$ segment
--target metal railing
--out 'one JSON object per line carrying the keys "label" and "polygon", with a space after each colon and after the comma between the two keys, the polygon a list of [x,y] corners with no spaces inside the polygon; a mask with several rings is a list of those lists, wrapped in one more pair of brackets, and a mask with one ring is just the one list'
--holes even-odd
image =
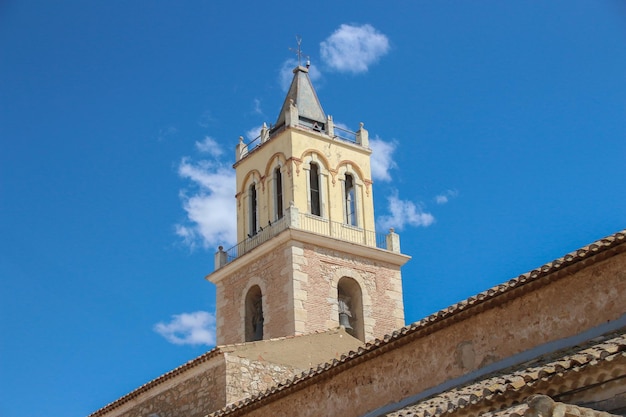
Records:
{"label": "metal railing", "polygon": [[352,143],[358,143],[357,138],[357,133],[337,126],[336,124],[334,127],[335,137]]}
{"label": "metal railing", "polygon": [[285,216],[264,228],[260,228],[258,232],[254,235],[249,237],[226,251],[226,261],[229,262],[239,257],[272,238],[288,228],[289,224]]}
{"label": "metal railing", "polygon": [[293,214],[296,218],[292,219],[288,212],[280,219],[262,228],[254,235],[248,238],[227,250],[218,252],[218,256],[222,255],[221,261],[216,264],[216,269],[234,260],[276,236],[288,228],[307,231],[318,235],[327,236],[341,240],[386,250],[392,250],[387,245],[387,234],[379,232],[366,230],[350,225],[344,223],[331,221],[322,217],[304,213],[298,213],[297,210]]}
{"label": "metal railing", "polygon": [[[265,140],[262,133],[248,142],[243,142],[241,147],[237,156],[238,160],[245,158],[265,142],[278,132],[282,130],[282,128],[278,130],[272,131],[273,127],[271,125],[267,130]],[[358,133],[335,125],[333,128],[333,139],[340,139],[352,143],[359,143]],[[298,126],[303,127],[310,130],[310,126],[303,123],[298,123]]]}

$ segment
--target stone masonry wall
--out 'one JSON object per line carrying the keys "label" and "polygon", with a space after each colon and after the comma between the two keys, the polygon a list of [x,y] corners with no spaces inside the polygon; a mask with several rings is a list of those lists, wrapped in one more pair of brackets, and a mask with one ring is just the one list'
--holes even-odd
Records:
{"label": "stone masonry wall", "polygon": [[108,412],[106,417],[146,417],[152,415],[162,417],[202,417],[207,415],[210,411],[218,409],[226,405],[225,384],[226,386],[225,365],[223,356],[218,356],[190,371],[156,387],[123,405]]}
{"label": "stone masonry wall", "polygon": [[217,341],[218,345],[241,343],[245,341],[244,325],[245,311],[245,297],[249,288],[253,285],[257,285],[261,288],[264,319],[264,339],[280,337],[293,334],[293,315],[291,308],[291,290],[290,279],[291,273],[290,254],[287,244],[282,244],[265,255],[247,264],[241,263],[244,259],[236,260],[241,264],[234,272],[219,282],[216,289],[217,333]]}
{"label": "stone masonry wall", "polygon": [[549,342],[577,335],[589,329],[620,318],[625,314],[624,295],[626,291],[626,253],[621,253],[528,292],[461,320],[450,320],[446,326],[417,338],[402,346],[392,349],[350,368],[303,388],[249,412],[247,416],[305,416],[336,415],[356,417],[383,406],[400,400],[490,364]]}
{"label": "stone masonry wall", "polygon": [[307,320],[299,330],[305,333],[338,326],[337,284],[342,277],[353,278],[361,288],[363,307],[363,312],[354,312],[364,323],[365,339],[370,340],[390,333],[404,325],[401,276],[399,267],[389,264],[335,250],[323,248],[308,244],[299,249],[300,255],[294,259],[295,269],[299,272],[294,278],[296,289],[296,302],[300,302],[302,310],[306,312]]}
{"label": "stone masonry wall", "polygon": [[[401,273],[399,266],[340,251],[290,240],[276,246],[262,256],[253,257],[251,253],[237,260],[237,268],[217,283],[217,343],[221,345],[244,342],[245,297],[249,288],[257,284],[262,290],[264,322],[264,339],[303,334],[338,327],[337,283],[343,277],[353,278],[359,285],[362,293],[363,311],[357,313],[363,321],[366,341],[385,335],[404,325]],[[349,250],[350,244],[345,243],[345,247]]]}
{"label": "stone masonry wall", "polygon": [[256,361],[227,354],[226,363],[227,374],[226,387],[227,403],[233,403],[242,399],[262,392],[303,372],[303,369],[270,363],[265,361]]}

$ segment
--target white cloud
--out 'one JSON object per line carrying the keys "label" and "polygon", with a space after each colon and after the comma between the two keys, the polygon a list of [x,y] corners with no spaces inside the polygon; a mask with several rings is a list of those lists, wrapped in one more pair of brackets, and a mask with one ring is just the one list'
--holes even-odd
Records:
{"label": "white cloud", "polygon": [[394,141],[387,142],[377,136],[369,140],[369,145],[372,150],[371,161],[371,170],[373,179],[381,181],[391,181],[391,177],[389,170],[398,166],[393,159],[393,154],[398,144]]}
{"label": "white cloud", "polygon": [[458,195],[458,191],[456,190],[446,190],[445,192],[440,194],[435,197],[435,202],[440,205],[445,204],[452,198],[454,198]]}
{"label": "white cloud", "polygon": [[181,190],[180,195],[184,209],[187,215],[187,222],[175,225],[175,233],[192,249],[200,244],[203,248],[216,247],[221,244],[227,247],[236,244],[236,229],[235,172],[231,167],[220,162],[216,157],[222,154],[222,150],[215,141],[207,137],[203,142],[195,143],[199,150],[203,150],[205,146],[213,159],[194,162],[187,158],[183,158],[179,164],[178,171],[179,176],[191,182],[191,190]]}
{"label": "white cloud", "polygon": [[384,216],[380,216],[378,220],[378,225],[381,230],[387,230],[392,227],[399,231],[404,229],[405,225],[416,227],[429,227],[435,220],[434,216],[427,212],[423,211],[421,204],[416,204],[411,201],[399,199],[397,191],[388,197],[388,208],[390,215]]}
{"label": "white cloud", "polygon": [[245,136],[248,141],[251,141],[259,137],[262,126],[263,125],[259,125],[252,128],[247,131],[246,130]]}
{"label": "white cloud", "polygon": [[218,157],[222,155],[223,151],[219,145],[215,140],[208,136],[207,136],[201,141],[195,141],[195,145],[198,150],[203,153],[207,153],[214,157]]}
{"label": "white cloud", "polygon": [[178,345],[215,345],[215,316],[209,312],[203,311],[197,311],[192,313],[185,313],[173,315],[170,321],[166,323],[160,322],[154,325],[154,331],[161,335],[169,342]]}
{"label": "white cloud", "polygon": [[254,107],[253,112],[256,114],[263,115],[263,112],[261,106],[261,100],[256,98],[253,101]]}
{"label": "white cloud", "polygon": [[350,127],[345,124],[340,122],[335,122],[333,123],[335,127],[338,127],[345,130],[353,131],[353,130],[349,128]]}
{"label": "white cloud", "polygon": [[368,24],[357,26],[342,24],[333,34],[320,44],[320,48],[321,56],[325,63],[331,68],[341,72],[359,73],[366,72],[371,64],[375,63],[384,55],[389,51],[389,41],[387,37]]}
{"label": "white cloud", "polygon": [[[297,59],[287,59],[282,65],[280,69],[279,76],[279,82],[282,90],[286,92],[289,88],[290,85],[293,78],[293,70],[298,64]],[[309,77],[312,82],[314,82],[320,79],[322,74],[315,65],[310,65],[309,69]]]}

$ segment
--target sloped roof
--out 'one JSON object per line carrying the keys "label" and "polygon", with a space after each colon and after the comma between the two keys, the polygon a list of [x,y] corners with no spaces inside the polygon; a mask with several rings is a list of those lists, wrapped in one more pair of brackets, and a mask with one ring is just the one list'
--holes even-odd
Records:
{"label": "sloped roof", "polygon": [[321,124],[326,124],[326,117],[309,77],[307,68],[299,66],[293,70],[294,76],[275,125],[277,128],[285,123],[285,114],[289,111],[291,101],[297,106],[299,116]]}
{"label": "sloped roof", "polygon": [[325,363],[298,376],[257,395],[227,406],[211,414],[212,417],[218,417],[234,414],[267,401],[287,395],[291,392],[316,383],[346,369],[359,364],[386,351],[410,342],[417,334],[436,328],[445,320],[461,315],[470,315],[477,314],[493,303],[508,300],[511,295],[532,291],[535,287],[533,284],[546,278],[555,277],[559,272],[566,271],[572,272],[570,268],[583,268],[591,262],[600,261],[620,251],[626,251],[626,229],[592,243],[540,267],[480,293],[429,316],[421,320],[374,341],[367,343],[364,347],[341,356],[341,359]]}
{"label": "sloped roof", "polygon": [[[480,406],[487,407],[506,397],[510,402],[512,398],[523,398],[533,391],[536,386],[550,383],[552,379],[559,379],[559,383],[565,389],[569,389],[567,378],[569,374],[574,374],[608,365],[612,368],[616,368],[616,364],[620,362],[622,367],[626,367],[626,334],[620,334],[608,340],[586,347],[579,347],[560,353],[561,357],[552,360],[548,359],[540,360],[530,365],[524,364],[506,373],[499,373],[470,384],[436,395],[400,410],[384,414],[387,417],[438,417],[455,413],[462,410],[464,416],[473,415],[468,409],[473,406]],[[612,376],[602,372],[598,377],[608,379]],[[551,353],[551,357],[557,356]]]}
{"label": "sloped roof", "polygon": [[[106,405],[87,417],[97,417],[102,416],[114,409],[138,397],[142,394],[212,359],[225,354],[232,354],[248,358],[253,353],[255,360],[265,360],[269,362],[274,360],[283,364],[289,364],[301,369],[305,366],[287,355],[283,355],[283,360],[278,360],[275,355],[264,353],[273,346],[284,344],[288,346],[294,344],[302,350],[302,344],[306,343],[318,345],[322,344],[330,348],[339,348],[348,349],[348,346],[355,346],[362,343],[345,332],[345,330],[336,328],[300,335],[282,337],[252,342],[241,343],[218,346],[176,368],[144,384],[129,393]],[[304,359],[315,359],[325,355],[332,356],[331,351],[318,347],[317,351],[304,356]],[[332,337],[337,340],[335,336],[345,339],[339,342],[332,343]],[[324,343],[319,343],[320,339]]]}
{"label": "sloped roof", "polygon": [[510,407],[495,411],[488,412],[481,414],[481,417],[556,417],[560,416],[597,417],[608,417],[616,415],[596,410],[590,408],[557,402],[556,402],[549,397],[544,395],[533,395],[527,399],[525,403],[520,404],[516,404]]}

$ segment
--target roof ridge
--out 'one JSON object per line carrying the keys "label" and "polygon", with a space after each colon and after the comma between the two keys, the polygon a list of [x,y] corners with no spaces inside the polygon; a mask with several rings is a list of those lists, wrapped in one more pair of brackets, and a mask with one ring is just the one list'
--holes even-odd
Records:
{"label": "roof ridge", "polygon": [[88,417],[97,417],[103,415],[107,412],[122,405],[127,402],[154,387],[182,373],[187,370],[223,353],[221,350],[222,346],[217,346],[212,349],[197,357],[145,383],[127,394],[108,404],[88,415]]}

